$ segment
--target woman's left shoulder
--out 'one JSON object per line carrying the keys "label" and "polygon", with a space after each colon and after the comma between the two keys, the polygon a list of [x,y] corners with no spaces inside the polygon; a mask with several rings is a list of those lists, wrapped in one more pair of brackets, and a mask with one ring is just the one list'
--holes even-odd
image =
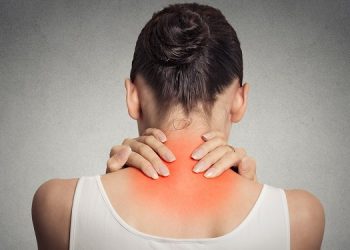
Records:
{"label": "woman's left shoulder", "polygon": [[79,179],[76,178],[72,179],[52,179],[45,182],[37,189],[34,195],[32,203],[32,217],[35,233],[37,238],[38,248],[48,249],[54,246],[61,246],[58,248],[68,248],[69,244],[69,236],[71,212],[76,185]]}
{"label": "woman's left shoulder", "polygon": [[291,238],[292,249],[320,249],[321,247],[324,232],[325,224],[325,214],[323,206],[319,199],[313,194],[305,190],[299,189],[294,189],[290,190],[285,190],[288,205],[290,222]]}

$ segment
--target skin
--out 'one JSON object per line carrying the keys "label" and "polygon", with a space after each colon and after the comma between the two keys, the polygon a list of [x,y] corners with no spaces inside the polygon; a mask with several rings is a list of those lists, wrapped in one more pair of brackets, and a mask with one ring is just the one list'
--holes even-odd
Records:
{"label": "skin", "polygon": [[[215,175],[209,176],[205,174],[204,176],[208,178],[215,178],[221,174],[232,166],[237,166],[238,173],[249,180],[257,181],[256,174],[256,163],[255,159],[247,155],[245,149],[236,147],[235,150],[225,141],[223,133],[219,131],[211,131],[201,136],[205,142],[203,143],[193,151],[191,157],[198,161],[192,171],[199,173],[208,170],[211,165],[218,170]],[[125,165],[130,167],[134,167],[140,170],[147,176],[153,179],[158,179],[159,175],[166,176],[170,174],[168,168],[166,174],[162,173],[159,167],[161,165],[165,166],[161,161],[174,162],[176,158],[173,153],[166,145],[166,135],[160,130],[156,128],[149,128],[144,131],[142,136],[132,139],[128,138],[124,140],[122,144],[130,147],[132,151]],[[107,166],[106,173],[118,172],[121,168],[118,163],[119,156],[118,151],[121,146],[117,145],[110,150],[110,157],[107,162]],[[202,153],[202,155],[195,154],[196,151]]]}
{"label": "skin", "polygon": [[[232,194],[225,189],[232,189],[238,185],[233,172],[227,172],[212,180],[206,178],[201,174],[197,174],[192,171],[192,166],[197,162],[188,156],[188,152],[191,152],[194,147],[202,143],[202,139],[190,135],[187,140],[173,140],[167,142],[167,146],[173,149],[177,157],[177,161],[166,166],[171,170],[172,174],[166,177],[159,178],[156,182],[149,178],[144,178],[139,171],[133,171],[130,173],[132,181],[128,184],[130,191],[133,195],[133,199],[141,204],[146,204],[154,208],[150,210],[158,211],[158,214],[168,218],[172,218],[172,221],[190,221],[191,217],[206,214],[202,216],[213,216],[221,210],[220,208],[224,207],[225,200],[229,199]],[[169,222],[166,226],[169,227]],[[192,204],[190,207],[188,204]]]}
{"label": "skin", "polygon": [[[168,177],[160,177],[157,181],[144,177],[142,173],[134,168],[124,169],[118,173],[102,176],[102,182],[113,205],[125,220],[136,229],[145,233],[164,237],[187,238],[203,238],[220,236],[229,232],[241,222],[255,201],[261,190],[262,185],[256,185],[232,171],[226,171],[217,178],[205,178],[203,173],[193,173],[192,168],[196,161],[190,158],[190,153],[202,140],[189,135],[188,140],[184,141],[174,140],[169,140],[166,145],[173,151],[177,158],[175,162],[167,165],[171,173]],[[118,189],[115,184],[120,179],[124,180],[124,185]],[[125,201],[122,197],[128,197]],[[249,199],[246,198],[249,192]],[[236,193],[231,191],[236,189]]]}
{"label": "skin", "polygon": [[[139,134],[143,133],[147,128],[156,127],[162,130],[166,134],[168,141],[176,141],[177,137],[183,133],[194,138],[200,138],[203,133],[215,130],[222,131],[226,140],[229,135],[231,124],[239,122],[242,118],[246,110],[249,85],[245,83],[241,88],[236,81],[219,97],[214,107],[214,115],[208,123],[204,123],[203,117],[198,114],[192,115],[192,125],[180,131],[171,129],[171,121],[161,124],[157,124],[157,116],[153,113],[154,105],[152,94],[146,86],[142,84],[142,79],[138,78],[135,83],[131,83],[129,79],[126,80],[125,85],[127,92],[127,102],[129,115],[138,122]],[[40,186],[34,196],[32,210],[33,222],[37,238],[39,249],[68,249],[70,214],[77,179],[62,180],[55,179],[47,182]],[[320,249],[322,241],[325,223],[323,207],[319,200],[309,192],[302,190],[286,190],[290,218],[291,236],[291,249]],[[261,190],[261,184],[249,181],[232,171],[226,171],[222,177],[231,180],[226,185],[240,185],[241,197],[238,191],[227,201],[226,205],[231,205],[232,211],[224,211],[219,219],[221,225],[215,225],[215,232],[202,231],[194,232],[186,232],[182,236],[183,230],[175,231],[176,224],[169,225],[170,229],[165,235],[189,237],[194,233],[202,237],[213,236],[223,234],[233,227],[237,226],[255,202]],[[147,185],[157,185],[155,181],[145,177],[134,168],[128,168],[102,177],[102,182],[113,205],[127,222],[139,229],[151,233],[162,233],[151,229],[148,222],[142,222],[138,225],[127,219],[130,215],[127,210],[133,211],[137,204],[133,206],[136,199],[127,199],[130,194],[140,194],[149,199],[145,193],[135,192],[131,187],[128,192],[124,187],[130,187],[130,176],[137,173],[142,177],[150,181]],[[122,145],[119,152],[119,167],[125,164],[131,152],[130,147]],[[157,218],[157,208],[158,204],[154,203],[147,211],[143,211],[137,219],[141,219],[146,217]],[[201,214],[198,219],[205,225],[212,225],[213,220],[206,214]],[[160,226],[166,224],[166,218],[160,218],[157,225],[163,233],[166,228]],[[182,177],[200,178],[201,177],[188,170]],[[184,171],[179,168],[171,168],[169,163],[170,172],[176,177],[180,173],[175,171]],[[182,223],[189,219],[190,225],[195,225],[195,218],[191,218],[191,212]],[[130,202],[124,206],[118,207],[117,199]],[[180,117],[184,114],[175,109],[172,117]],[[208,179],[202,176],[202,181],[214,181],[218,178]],[[231,226],[227,225],[224,221],[231,221]],[[220,205],[213,204],[214,208],[220,207]],[[241,201],[239,207],[235,201]],[[176,146],[171,149],[176,151]],[[203,226],[199,228],[209,228]]]}

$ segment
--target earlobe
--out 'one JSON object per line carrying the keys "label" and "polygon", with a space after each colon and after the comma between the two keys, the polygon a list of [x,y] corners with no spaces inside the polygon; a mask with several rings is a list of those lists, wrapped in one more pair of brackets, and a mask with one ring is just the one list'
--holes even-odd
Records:
{"label": "earlobe", "polygon": [[246,83],[241,87],[239,87],[236,91],[235,95],[231,109],[231,122],[236,123],[238,123],[243,117],[245,113],[247,108],[248,94],[250,87],[251,86],[247,83]]}
{"label": "earlobe", "polygon": [[126,98],[126,102],[129,116],[133,119],[137,120],[139,119],[141,110],[140,109],[140,105],[138,93],[136,86],[129,78],[125,79],[125,80]]}

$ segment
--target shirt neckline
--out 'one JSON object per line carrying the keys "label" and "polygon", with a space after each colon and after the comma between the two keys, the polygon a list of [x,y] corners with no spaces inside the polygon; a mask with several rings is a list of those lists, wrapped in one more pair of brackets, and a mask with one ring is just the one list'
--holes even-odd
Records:
{"label": "shirt neckline", "polygon": [[246,217],[231,231],[221,236],[210,238],[178,238],[164,237],[148,234],[140,231],[128,224],[116,211],[111,203],[103,185],[101,179],[101,175],[94,176],[103,199],[112,215],[120,225],[124,227],[128,231],[133,234],[140,237],[153,240],[174,243],[189,243],[193,242],[200,243],[202,242],[211,243],[223,240],[238,233],[252,218],[260,206],[262,202],[265,195],[267,189],[266,184],[264,184],[256,201]]}

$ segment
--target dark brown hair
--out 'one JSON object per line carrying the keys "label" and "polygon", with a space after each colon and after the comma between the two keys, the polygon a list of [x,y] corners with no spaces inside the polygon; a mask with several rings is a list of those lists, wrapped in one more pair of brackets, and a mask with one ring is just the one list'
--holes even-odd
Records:
{"label": "dark brown hair", "polygon": [[164,117],[172,106],[181,104],[187,116],[200,102],[207,116],[211,117],[211,110],[217,96],[238,77],[241,86],[242,86],[243,70],[243,64],[242,53],[236,32],[223,15],[220,10],[207,5],[202,5],[195,3],[172,4],[162,10],[153,14],[152,18],[147,23],[140,33],[137,41],[133,58],[130,78],[133,83],[137,74],[141,75],[153,92],[159,117]]}

